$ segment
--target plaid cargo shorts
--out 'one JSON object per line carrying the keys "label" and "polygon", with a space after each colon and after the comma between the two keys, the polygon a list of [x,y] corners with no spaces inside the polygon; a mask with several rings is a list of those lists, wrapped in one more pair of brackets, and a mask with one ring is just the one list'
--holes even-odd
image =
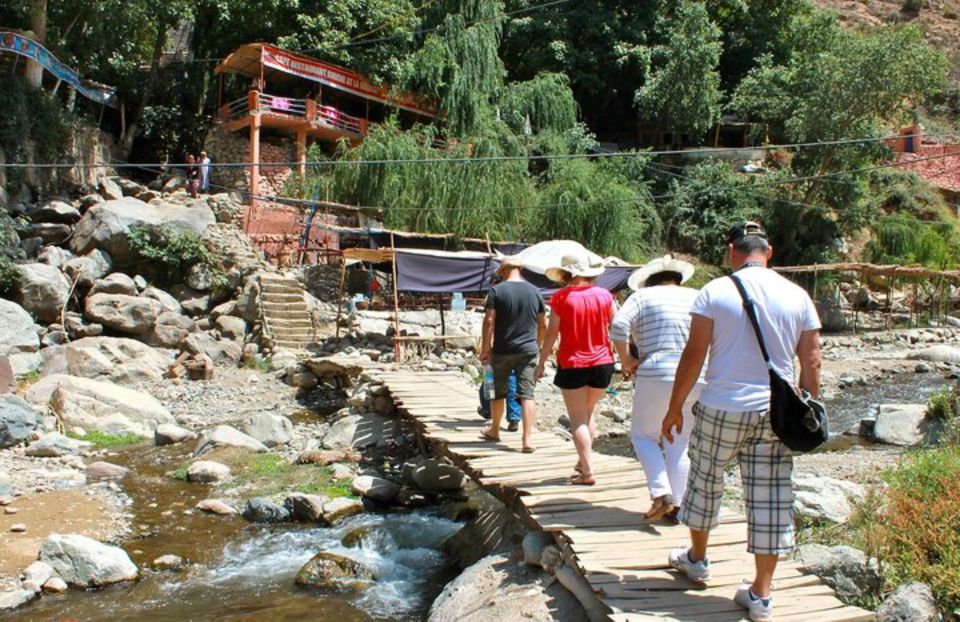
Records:
{"label": "plaid cargo shorts", "polygon": [[698,403],[693,408],[695,420],[689,445],[690,469],[689,479],[679,518],[686,526],[699,531],[709,531],[717,526],[724,485],[724,470],[735,460],[739,461],[748,521],[748,552],[755,554],[783,554],[793,550],[792,486],[791,482],[793,459],[788,449],[772,432],[767,411],[730,412],[713,409]]}

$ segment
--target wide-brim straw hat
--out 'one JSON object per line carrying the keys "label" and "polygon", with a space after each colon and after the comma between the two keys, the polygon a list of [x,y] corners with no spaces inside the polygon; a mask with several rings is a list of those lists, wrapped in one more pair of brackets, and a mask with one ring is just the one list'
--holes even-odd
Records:
{"label": "wide-brim straw hat", "polygon": [[590,259],[586,254],[578,254],[574,255],[564,255],[561,259],[560,264],[549,268],[545,271],[545,275],[552,281],[559,283],[563,283],[570,278],[577,277],[592,278],[600,275],[605,271],[605,267],[597,264],[591,264]]}
{"label": "wide-brim straw hat", "polygon": [[628,286],[633,290],[638,290],[644,287],[648,279],[654,275],[663,272],[675,272],[681,274],[681,283],[688,281],[693,275],[695,271],[694,266],[688,262],[673,257],[669,254],[652,260],[634,272],[628,279]]}
{"label": "wide-brim straw hat", "polygon": [[509,255],[505,255],[498,258],[499,263],[498,272],[515,268],[521,269],[524,267],[522,262],[515,256]]}

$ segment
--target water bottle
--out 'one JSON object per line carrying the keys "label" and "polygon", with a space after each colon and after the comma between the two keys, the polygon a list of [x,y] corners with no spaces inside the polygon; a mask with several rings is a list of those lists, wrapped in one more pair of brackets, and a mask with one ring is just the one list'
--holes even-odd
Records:
{"label": "water bottle", "polygon": [[483,375],[483,388],[486,399],[490,400],[494,400],[495,395],[494,382],[494,374],[492,365],[487,364],[482,367]]}

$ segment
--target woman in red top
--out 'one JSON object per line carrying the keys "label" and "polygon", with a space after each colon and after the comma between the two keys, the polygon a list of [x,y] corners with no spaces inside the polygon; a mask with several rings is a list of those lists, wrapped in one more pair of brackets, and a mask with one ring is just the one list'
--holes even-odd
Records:
{"label": "woman in red top", "polygon": [[609,337],[609,328],[615,313],[613,296],[606,289],[593,285],[592,280],[604,271],[603,266],[590,266],[589,256],[564,255],[559,266],[545,271],[549,279],[566,285],[550,299],[551,316],[540,354],[536,377],[541,378],[558,335],[560,340],[557,356],[558,370],[553,383],[561,389],[569,417],[573,438],[579,457],[572,483],[582,485],[595,485],[592,464],[592,443],[595,435],[594,410],[610,383],[614,369],[613,349]]}

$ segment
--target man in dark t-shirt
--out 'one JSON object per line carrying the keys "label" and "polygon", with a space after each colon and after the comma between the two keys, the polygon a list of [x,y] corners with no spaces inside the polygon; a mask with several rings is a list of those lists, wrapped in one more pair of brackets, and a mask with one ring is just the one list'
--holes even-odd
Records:
{"label": "man in dark t-shirt", "polygon": [[522,450],[528,454],[534,450],[530,442],[536,412],[534,398],[536,360],[546,327],[545,304],[539,290],[522,278],[520,262],[513,258],[503,258],[497,274],[504,280],[489,291],[485,307],[486,311],[483,326],[483,338],[480,359],[482,363],[492,365],[494,373],[494,399],[491,403],[492,424],[483,430],[483,437],[489,440],[498,440],[511,373],[515,373],[517,380],[517,395],[521,402],[522,416]]}

